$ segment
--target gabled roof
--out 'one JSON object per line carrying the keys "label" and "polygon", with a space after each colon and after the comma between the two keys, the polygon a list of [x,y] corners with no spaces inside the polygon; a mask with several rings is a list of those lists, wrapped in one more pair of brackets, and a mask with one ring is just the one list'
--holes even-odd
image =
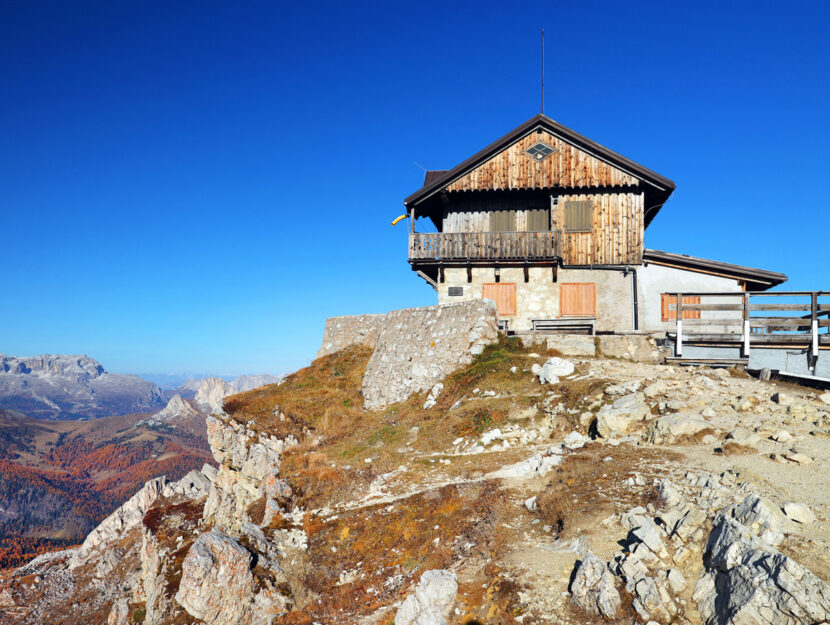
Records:
{"label": "gabled roof", "polygon": [[766,290],[784,282],[789,278],[786,274],[750,267],[673,253],[649,249],[645,249],[643,255],[643,261],[648,262],[727,277],[745,281],[747,285],[747,290]]}
{"label": "gabled roof", "polygon": [[450,183],[464,175],[514,143],[537,128],[541,128],[582,150],[632,175],[648,184],[653,190],[651,201],[646,207],[645,222],[647,226],[675,188],[674,182],[667,178],[579,134],[540,113],[450,170],[427,171],[424,186],[404,200],[404,204],[408,208],[418,205],[440,191]]}

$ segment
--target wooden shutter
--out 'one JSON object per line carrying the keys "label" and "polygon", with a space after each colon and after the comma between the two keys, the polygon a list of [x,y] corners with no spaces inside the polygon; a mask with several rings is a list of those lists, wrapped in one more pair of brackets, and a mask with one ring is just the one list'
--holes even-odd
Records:
{"label": "wooden shutter", "polygon": [[512,232],[516,231],[516,210],[495,210],[490,213],[490,232]]}
{"label": "wooden shutter", "polygon": [[535,208],[527,210],[527,231],[532,232],[544,232],[550,230],[550,208]]}
{"label": "wooden shutter", "polygon": [[[663,322],[674,320],[676,319],[676,310],[669,306],[676,307],[677,294],[663,293],[661,297],[661,318]],[[682,319],[701,319],[699,310],[683,310]],[[700,296],[685,296],[681,299],[683,304],[701,304]]]}
{"label": "wooden shutter", "polygon": [[565,232],[592,232],[593,228],[593,202],[589,201],[566,201],[564,209],[564,228]]}
{"label": "wooden shutter", "polygon": [[509,316],[514,316],[516,313],[516,283],[486,283],[482,285],[482,297],[496,301],[498,317]]}
{"label": "wooden shutter", "polygon": [[573,316],[596,317],[596,287],[594,283],[562,283],[560,290],[560,316]]}

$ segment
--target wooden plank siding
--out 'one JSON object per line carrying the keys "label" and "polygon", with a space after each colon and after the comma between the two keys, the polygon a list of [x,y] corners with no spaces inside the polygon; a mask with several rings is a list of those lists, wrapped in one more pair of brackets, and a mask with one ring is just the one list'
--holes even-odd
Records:
{"label": "wooden plank siding", "polygon": [[[640,182],[637,178],[581,150],[546,131],[532,132],[447,186],[446,191],[503,190],[597,187],[635,186]],[[558,150],[540,162],[522,152],[541,140]]]}
{"label": "wooden plank siding", "polygon": [[619,264],[638,264],[642,262],[643,246],[643,193],[610,193],[600,194],[582,194],[560,195],[552,213],[553,230],[564,230],[564,203],[571,200],[593,201],[593,229],[591,233],[562,233],[562,256],[564,265]]}

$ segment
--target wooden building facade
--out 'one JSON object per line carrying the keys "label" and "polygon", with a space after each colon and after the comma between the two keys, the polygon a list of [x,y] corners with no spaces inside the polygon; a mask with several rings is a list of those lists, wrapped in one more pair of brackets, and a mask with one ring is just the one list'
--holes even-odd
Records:
{"label": "wooden building facade", "polygon": [[[644,317],[636,274],[647,266],[644,232],[676,187],[672,181],[608,149],[542,115],[537,115],[452,169],[427,172],[424,185],[404,201],[410,221],[409,261],[413,269],[437,290],[440,303],[480,296],[494,299],[507,328],[521,331],[539,327],[566,326],[576,318],[590,321],[592,330],[641,330],[639,319]],[[754,278],[743,275],[752,268],[731,266],[732,273],[722,268],[719,277],[726,277],[738,290]],[[429,219],[435,232],[416,232],[416,219]],[[682,270],[715,276],[691,262]],[[777,273],[770,283],[787,278]],[[644,294],[650,307],[654,294]],[[659,293],[653,305],[660,309]],[[772,273],[763,271],[762,282]]]}

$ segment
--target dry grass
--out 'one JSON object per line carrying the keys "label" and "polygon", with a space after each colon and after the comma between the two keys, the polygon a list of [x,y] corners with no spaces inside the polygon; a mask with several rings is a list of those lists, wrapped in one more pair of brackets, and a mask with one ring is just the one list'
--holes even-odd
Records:
{"label": "dry grass", "polygon": [[[606,447],[588,446],[576,454],[567,456],[564,462],[551,473],[549,482],[538,498],[539,514],[543,521],[552,527],[560,537],[572,537],[583,528],[594,525],[597,520],[624,509],[653,502],[655,495],[651,486],[634,488],[623,484],[635,471],[645,476],[647,484],[651,485],[651,478],[662,474],[661,466],[667,461],[680,459],[681,455],[667,450],[641,448],[623,444],[612,450]],[[605,461],[604,457],[612,457],[611,461]]]}
{"label": "dry grass", "polygon": [[[379,506],[346,512],[329,521],[307,517],[304,526],[309,536],[309,573],[304,583],[319,597],[304,609],[305,618],[321,623],[350,622],[342,620],[367,614],[404,597],[425,570],[448,567],[460,559],[483,555],[491,558],[502,546],[496,528],[507,511],[497,486],[493,481],[463,486],[448,486],[409,497],[390,506]],[[356,571],[354,579],[338,585],[343,571]],[[307,622],[297,613],[279,623]],[[399,576],[397,584],[384,584],[395,576]]]}

